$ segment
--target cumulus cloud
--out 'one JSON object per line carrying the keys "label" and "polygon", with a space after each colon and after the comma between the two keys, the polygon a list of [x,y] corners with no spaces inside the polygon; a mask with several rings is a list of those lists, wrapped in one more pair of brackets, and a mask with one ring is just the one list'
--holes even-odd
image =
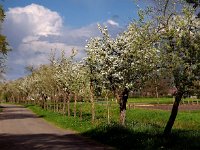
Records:
{"label": "cumulus cloud", "polygon": [[[63,25],[63,21],[61,16],[56,12],[52,11],[49,9],[36,4],[32,4],[25,7],[20,7],[10,8],[6,13],[6,19],[4,23],[4,32],[7,36],[9,43],[13,47],[13,51],[9,54],[8,59],[8,74],[16,73],[16,66],[19,72],[17,73],[20,77],[24,72],[24,67],[27,65],[38,65],[48,63],[49,54],[52,49],[65,50],[68,55],[73,47],[78,48],[78,47],[64,43],[55,40],[62,36]],[[54,40],[50,41],[52,36]],[[14,75],[10,75],[12,79]]]}
{"label": "cumulus cloud", "polygon": [[56,12],[50,10],[42,6],[36,4],[32,4],[25,7],[10,8],[8,12],[6,13],[7,17],[7,19],[13,22],[13,24],[17,25],[21,25],[23,22],[23,26],[29,27],[28,28],[27,32],[32,35],[35,36],[43,36],[54,35],[58,35],[60,34],[60,30],[62,27],[62,19],[60,15]]}
{"label": "cumulus cloud", "polygon": [[[13,48],[13,51],[9,55],[8,59],[8,63],[9,73],[8,78],[17,78],[24,75],[24,70],[25,66],[30,65],[37,65],[44,64],[48,63],[48,58],[50,54],[51,50],[55,50],[58,55],[63,49],[67,55],[70,55],[72,48],[76,48],[79,52],[77,58],[81,58],[85,55],[83,50],[87,40],[91,37],[98,36],[100,33],[97,28],[97,24],[95,23],[76,29],[72,29],[68,27],[63,25],[63,18],[56,12],[37,4],[32,4],[24,7],[20,7],[10,8],[6,13],[6,19],[4,23],[4,32],[7,36],[9,43]],[[111,29],[112,33],[116,33],[119,29],[119,24],[112,20],[107,20],[104,24],[108,25]],[[14,72],[17,75],[13,75]]]}

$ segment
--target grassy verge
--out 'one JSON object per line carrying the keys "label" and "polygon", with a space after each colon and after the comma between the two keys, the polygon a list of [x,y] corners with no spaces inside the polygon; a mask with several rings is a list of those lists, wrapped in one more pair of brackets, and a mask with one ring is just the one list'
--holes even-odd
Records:
{"label": "grassy verge", "polygon": [[158,110],[153,110],[133,109],[127,110],[126,128],[117,124],[118,120],[118,109],[111,108],[111,122],[108,126],[107,122],[105,105],[100,105],[96,106],[96,120],[94,124],[91,124],[90,115],[89,105],[88,104],[82,107],[83,116],[81,121],[79,117],[74,118],[73,116],[68,117],[51,111],[46,111],[36,106],[31,105],[27,107],[29,108],[39,116],[55,124],[60,127],[67,129],[71,129],[77,131],[81,134],[92,138],[102,143],[116,147],[118,149],[200,149],[200,111],[188,112],[180,112],[177,117],[174,127],[173,132],[171,136],[167,138],[163,138],[162,135],[164,128],[170,114],[170,112]]}
{"label": "grassy verge", "polygon": [[28,105],[25,107],[28,107],[30,109],[40,117],[41,117],[50,122],[62,128],[66,129],[70,129],[76,131],[81,132],[92,129],[91,122],[90,122],[86,120],[82,120],[72,117],[74,116],[69,117],[65,115],[61,115],[61,114],[51,111],[45,110],[37,106],[32,105]]}
{"label": "grassy verge", "polygon": [[[174,100],[174,98],[129,98],[128,101],[128,103],[138,103],[153,104],[159,104],[157,103],[162,104],[172,104]],[[182,98],[182,103],[187,103],[185,104],[189,103],[190,104],[197,103],[199,102],[200,104],[200,99],[188,98],[184,98],[183,100]]]}

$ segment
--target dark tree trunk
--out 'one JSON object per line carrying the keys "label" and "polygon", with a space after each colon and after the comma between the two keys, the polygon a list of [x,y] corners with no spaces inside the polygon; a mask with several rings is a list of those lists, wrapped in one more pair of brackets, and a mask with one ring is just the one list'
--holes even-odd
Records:
{"label": "dark tree trunk", "polygon": [[169,136],[171,133],[172,128],[174,124],[178,111],[179,104],[182,98],[183,94],[183,92],[177,91],[176,96],[175,94],[175,99],[172,109],[170,117],[165,128],[164,132],[164,136]]}
{"label": "dark tree trunk", "polygon": [[128,92],[129,94],[128,89],[125,88],[123,92],[119,95],[119,99],[120,111],[120,123],[123,125],[125,125],[126,109],[126,105],[128,97]]}
{"label": "dark tree trunk", "polygon": [[47,96],[44,94],[41,95],[42,99],[42,106],[40,106],[44,109],[46,109],[46,106]]}

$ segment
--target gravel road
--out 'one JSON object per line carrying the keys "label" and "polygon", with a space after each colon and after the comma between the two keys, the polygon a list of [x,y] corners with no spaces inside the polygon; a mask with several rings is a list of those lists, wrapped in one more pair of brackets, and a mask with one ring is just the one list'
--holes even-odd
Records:
{"label": "gravel road", "polygon": [[0,150],[64,150],[68,149],[79,150],[92,150],[113,149],[106,146],[98,143],[88,138],[82,137],[74,132],[58,128],[42,119],[38,117],[28,109],[21,106],[15,105],[5,104],[1,104],[3,107],[3,112],[0,112]]}

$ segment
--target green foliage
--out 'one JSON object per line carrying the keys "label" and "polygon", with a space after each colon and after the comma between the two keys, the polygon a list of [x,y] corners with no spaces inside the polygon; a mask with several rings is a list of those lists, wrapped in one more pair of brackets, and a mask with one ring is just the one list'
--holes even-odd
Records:
{"label": "green foliage", "polygon": [[2,5],[0,5],[0,71],[1,73],[5,71],[4,70],[5,66],[4,63],[6,56],[5,56],[10,49],[8,47],[8,43],[6,39],[6,35],[5,37],[1,32],[2,24],[4,20],[5,16],[4,11]]}
{"label": "green foliage", "polygon": [[0,53],[4,55],[8,53],[6,52],[10,49],[8,49],[8,44],[6,40],[6,37],[5,36],[1,34],[1,27],[3,26],[1,26],[4,20],[5,16],[4,11],[2,5],[0,5]]}
{"label": "green foliage", "polygon": [[0,5],[0,21],[3,22],[5,17],[4,10],[3,11],[3,7],[4,6]]}
{"label": "green foliage", "polygon": [[1,34],[0,35],[0,51],[2,55],[3,53],[3,55],[7,54],[8,48],[8,46],[7,48],[8,44],[5,36]]}
{"label": "green foliage", "polygon": [[193,12],[191,11],[189,7],[185,7],[182,11],[183,15],[182,16],[178,14],[175,16],[168,19],[168,24],[164,31],[162,33],[162,43],[160,49],[161,53],[163,56],[163,67],[173,74],[174,84],[176,86],[177,90],[183,92],[181,93],[189,92],[190,88],[194,86],[194,82],[199,80],[200,75],[199,71],[200,61],[199,62],[200,50],[199,42],[200,30],[199,25],[200,21],[198,18],[194,18],[193,16]]}

